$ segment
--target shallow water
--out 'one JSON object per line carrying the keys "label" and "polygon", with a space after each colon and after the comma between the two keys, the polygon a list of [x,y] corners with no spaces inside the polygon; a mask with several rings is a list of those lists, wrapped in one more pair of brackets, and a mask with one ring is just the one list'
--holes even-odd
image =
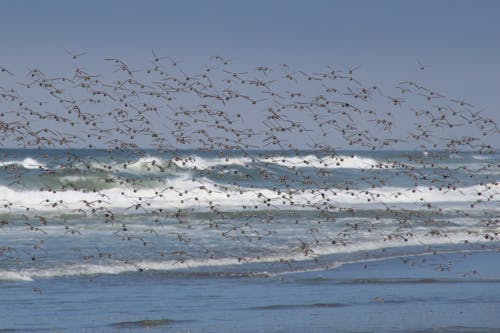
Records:
{"label": "shallow water", "polygon": [[119,331],[262,332],[488,332],[500,331],[499,206],[499,155],[460,154],[409,152],[341,152],[334,157],[310,151],[294,152],[254,151],[250,157],[242,153],[129,151],[113,152],[82,150],[5,150],[0,166],[0,332],[115,332]]}
{"label": "shallow water", "polygon": [[[328,256],[343,255],[342,261],[361,259],[366,255],[381,257],[380,249],[399,248],[420,253],[427,248],[452,245],[470,249],[470,244],[497,244],[500,231],[498,218],[500,194],[499,155],[465,152],[458,154],[393,151],[365,152],[344,151],[331,155],[310,151],[202,152],[189,151],[163,152],[148,150],[129,151],[73,150],[36,150],[6,149],[1,162],[0,183],[0,245],[0,280],[24,280],[86,274],[117,274],[142,270],[172,271],[181,268],[211,268],[235,266],[245,266],[244,272],[257,274],[294,269],[292,263],[317,259],[329,268],[338,258],[323,260]],[[240,272],[240,267],[233,267],[229,272]]]}
{"label": "shallow water", "polygon": [[[425,332],[498,332],[500,328],[500,285],[499,252],[490,251],[464,254],[431,255],[405,258],[406,265],[401,258],[361,263],[346,264],[331,270],[284,274],[267,277],[175,277],[156,272],[142,272],[114,275],[63,277],[26,282],[16,281],[3,281],[0,288],[1,326],[3,332],[115,332],[119,331],[198,332]],[[436,265],[452,261],[451,271],[439,271]]]}

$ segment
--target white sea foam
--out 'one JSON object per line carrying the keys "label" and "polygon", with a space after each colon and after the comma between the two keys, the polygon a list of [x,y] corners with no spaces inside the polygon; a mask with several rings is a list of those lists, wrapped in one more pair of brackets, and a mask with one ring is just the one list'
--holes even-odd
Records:
{"label": "white sea foam", "polygon": [[472,155],[472,158],[476,160],[486,160],[491,159],[491,156],[489,155]]}
{"label": "white sea foam", "polygon": [[7,161],[1,161],[0,163],[0,167],[12,165],[16,165],[21,166],[26,169],[45,169],[46,165],[34,159],[27,157],[29,158],[26,158],[21,161],[17,160]]}
{"label": "white sea foam", "polygon": [[371,158],[361,157],[356,155],[348,156],[318,157],[314,155],[308,155],[306,156],[291,156],[247,157],[210,158],[205,158],[194,156],[183,158],[174,159],[173,162],[178,166],[182,168],[187,168],[203,170],[224,165],[247,166],[251,163],[266,163],[275,164],[291,168],[302,168],[306,167],[331,169],[338,168],[364,169],[377,168],[386,168],[394,166],[390,163],[382,163]]}
{"label": "white sea foam", "polygon": [[180,169],[207,170],[222,166],[240,166],[247,167],[253,163],[261,163],[274,164],[290,168],[316,168],[335,169],[339,168],[358,169],[369,169],[392,168],[397,167],[397,165],[389,162],[380,162],[374,159],[355,155],[347,156],[319,157],[313,155],[301,156],[259,156],[249,157],[203,157],[192,155],[193,156],[178,157],[167,159],[153,156],[143,157],[134,162],[130,162],[125,166],[116,162],[112,165],[92,162],[92,166],[97,169],[110,170],[121,171],[125,171],[137,173],[156,173],[171,168],[172,165]]}
{"label": "white sea foam", "polygon": [[185,157],[178,157],[168,160],[157,157],[145,157],[141,158],[135,162],[130,163],[127,165],[127,169],[139,172],[150,171],[159,171],[172,165],[182,169],[189,169],[206,170],[217,166],[232,165],[245,166],[252,161],[250,158],[240,157],[242,158],[205,158],[197,156],[189,156]]}
{"label": "white sea foam", "polygon": [[[149,172],[159,172],[164,170],[169,167],[169,161],[164,160],[163,158],[155,157],[143,157],[136,161],[131,163],[127,164],[126,168],[127,171],[132,172],[138,173]],[[120,171],[126,170],[120,165],[119,167]]]}
{"label": "white sea foam", "polygon": [[0,280],[13,281],[33,281],[32,277],[28,274],[21,272],[5,270],[0,270]]}
{"label": "white sea foam", "polygon": [[[242,264],[243,262],[238,260],[232,256],[231,258],[211,259],[195,259],[183,261],[174,260],[158,261],[146,261],[148,260],[134,262],[130,261],[126,262],[120,261],[97,264],[69,264],[48,268],[35,268],[23,269],[14,271],[10,270],[0,270],[0,280],[7,280],[30,281],[37,279],[67,276],[110,274],[114,275],[131,272],[144,271],[169,271],[189,268],[208,267],[216,267]],[[263,258],[260,262],[273,261],[276,259]]]}
{"label": "white sea foam", "polygon": [[314,155],[306,155],[308,156],[280,157],[280,156],[260,160],[263,162],[273,163],[291,168],[309,167],[314,168],[334,169],[338,168],[361,169],[374,169],[394,167],[396,166],[391,163],[385,163],[379,162],[374,159],[355,155],[349,156],[342,156],[324,157],[320,158]]}
{"label": "white sea foam", "polygon": [[[330,255],[356,253],[365,253],[362,259],[355,261],[359,262],[391,258],[390,255],[380,258],[369,256],[374,251],[392,248],[419,247],[429,248],[444,245],[455,245],[464,244],[465,239],[469,242],[481,242],[485,240],[479,233],[471,236],[468,232],[447,233],[443,238],[430,235],[417,235],[406,239],[400,238],[387,242],[380,239],[374,240],[358,240],[345,244],[312,246],[307,254],[298,250],[292,251],[288,248],[281,254],[251,258],[247,260],[240,260],[236,257],[227,257],[215,259],[190,259],[183,261],[174,260],[156,261],[150,260],[128,261],[115,261],[91,264],[87,263],[79,264],[61,264],[55,267],[43,268],[33,268],[13,270],[0,270],[0,280],[25,281],[40,279],[69,276],[82,276],[107,274],[114,275],[132,272],[145,271],[170,271],[183,269],[225,267],[253,263],[287,263],[307,261]],[[343,263],[336,261],[327,265],[330,269],[339,266]],[[267,272],[254,272],[254,274],[267,274]]]}
{"label": "white sea foam", "polygon": [[176,158],[172,160],[177,166],[181,168],[185,168],[203,170],[209,169],[218,166],[230,165],[241,166],[245,166],[252,162],[252,159],[246,157],[222,158],[205,158],[197,156],[189,156],[191,157],[180,158]]}
{"label": "white sea foam", "polygon": [[424,246],[428,248],[433,246],[448,245],[455,245],[462,244],[466,241],[470,243],[479,243],[484,242],[484,233],[479,231],[471,234],[467,231],[458,231],[458,227],[456,232],[448,231],[439,235],[430,233],[431,229],[419,230],[411,229],[412,237],[392,237],[389,241],[385,241],[383,236],[376,239],[369,239],[365,240],[359,239],[353,239],[349,242],[345,244],[339,244],[334,246],[328,245],[322,245],[312,249],[312,255],[320,256],[343,253],[364,252],[368,253],[377,250],[391,248],[413,247]]}
{"label": "white sea foam", "polygon": [[143,157],[133,162],[108,164],[95,162],[91,163],[92,168],[99,170],[109,171],[130,172],[138,174],[145,173],[159,173],[168,170],[170,173],[176,171],[175,168],[182,169],[205,170],[220,166],[228,165],[245,166],[252,162],[252,159],[244,157],[236,158],[205,158],[197,156],[176,157],[171,159],[167,159],[150,155],[149,157]]}
{"label": "white sea foam", "polygon": [[356,207],[360,205],[395,204],[409,204],[424,206],[430,203],[463,203],[468,204],[479,199],[496,202],[500,201],[500,184],[487,184],[440,191],[436,188],[425,187],[421,186],[409,189],[394,187],[384,187],[368,190],[322,189],[313,189],[289,191],[280,191],[262,188],[249,188],[218,184],[203,177],[194,181],[190,178],[179,177],[165,182],[164,186],[158,188],[136,189],[129,187],[116,187],[99,191],[79,191],[75,190],[57,191],[19,191],[0,185],[0,202],[10,202],[10,206],[1,210],[24,210],[27,206],[34,210],[53,211],[63,211],[79,209],[89,210],[96,207],[104,207],[112,209],[124,209],[128,214],[150,208],[162,208],[167,209],[188,208],[206,210],[211,206],[219,209],[240,210],[244,207],[251,209],[255,207],[269,209],[298,209],[316,206],[335,205],[342,207]]}

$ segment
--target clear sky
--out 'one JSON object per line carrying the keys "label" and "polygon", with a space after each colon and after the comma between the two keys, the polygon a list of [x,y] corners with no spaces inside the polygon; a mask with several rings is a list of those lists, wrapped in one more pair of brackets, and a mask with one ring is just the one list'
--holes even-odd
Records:
{"label": "clear sky", "polygon": [[[76,52],[88,52],[86,63],[96,62],[94,68],[100,68],[105,57],[119,57],[138,64],[145,63],[151,56],[151,49],[182,61],[185,68],[194,65],[198,68],[212,55],[219,54],[232,58],[246,67],[264,64],[271,65],[287,62],[296,68],[313,69],[329,64],[341,67],[345,65],[360,66],[359,75],[373,82],[389,85],[409,79],[425,82],[444,93],[470,100],[493,119],[500,120],[500,1],[175,1],[4,1],[0,3],[0,65],[22,72],[31,66],[54,70],[66,57],[65,48]],[[427,67],[425,71],[418,70],[417,58]]]}

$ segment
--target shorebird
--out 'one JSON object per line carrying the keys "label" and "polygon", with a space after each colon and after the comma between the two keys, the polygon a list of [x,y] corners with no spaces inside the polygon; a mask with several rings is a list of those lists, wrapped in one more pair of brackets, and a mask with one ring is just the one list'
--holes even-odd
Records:
{"label": "shorebird", "polygon": [[[68,213],[114,226],[112,235],[139,248],[141,254],[156,253],[180,263],[188,263],[199,256],[219,259],[222,254],[194,236],[196,231],[216,232],[223,242],[234,242],[240,247],[260,245],[284,232],[276,221],[281,219],[298,227],[310,223],[301,235],[294,235],[281,261],[287,267],[294,266],[293,255],[314,261],[322,246],[344,249],[368,237],[395,244],[426,239],[445,242],[450,237],[448,228],[439,224],[439,217],[448,212],[433,200],[434,195],[466,202],[468,207],[453,211],[458,220],[470,218],[481,207],[498,199],[496,150],[492,145],[499,133],[497,122],[465,99],[450,97],[413,80],[402,80],[383,89],[383,85],[368,83],[359,76],[359,67],[324,67],[310,71],[285,64],[240,68],[232,59],[216,55],[198,69],[152,51],[142,70],[134,70],[119,58],[105,58],[109,71],[96,72],[73,64],[64,75],[55,75],[33,66],[19,76],[1,66],[0,101],[0,141],[2,145],[29,149],[46,154],[44,162],[36,164],[17,151],[0,159],[0,165],[7,189],[0,191],[0,213],[5,213],[0,226],[5,231],[17,222],[9,217],[23,211],[22,228],[35,238],[50,241],[53,227],[65,228],[60,232],[75,242],[88,231],[65,222],[57,226],[49,216]],[[468,245],[475,236],[486,242],[498,241],[498,219],[486,208],[480,222],[487,224],[482,234],[469,234]],[[10,191],[34,191],[30,182],[36,183],[37,202],[30,205],[14,200]],[[164,226],[178,228],[167,232],[177,241],[175,250],[156,247],[165,235]],[[396,161],[371,161],[402,147],[423,151],[397,154]],[[479,167],[471,168],[460,154],[465,150],[474,150]],[[253,253],[230,253],[242,264],[259,260]],[[354,203],[378,208],[372,217],[356,217],[367,212],[352,207]],[[116,252],[101,256],[85,253],[86,261],[119,257]],[[30,254],[37,261],[43,260],[36,252],[50,248],[35,243]],[[129,220],[137,215],[145,225],[135,229]],[[339,146],[364,152],[347,154],[338,152]],[[74,61],[86,54],[64,50]],[[396,206],[402,203],[415,206],[413,212]],[[479,187],[473,197],[467,191],[473,186]],[[340,222],[346,216],[358,220],[354,222]],[[378,155],[363,155],[367,150],[378,151]],[[381,221],[395,224],[390,231]],[[416,59],[420,70],[429,69]],[[63,157],[52,157],[64,148]],[[425,232],[414,226],[424,223]],[[435,266],[441,271],[451,266]],[[71,150],[86,147],[91,150]]]}

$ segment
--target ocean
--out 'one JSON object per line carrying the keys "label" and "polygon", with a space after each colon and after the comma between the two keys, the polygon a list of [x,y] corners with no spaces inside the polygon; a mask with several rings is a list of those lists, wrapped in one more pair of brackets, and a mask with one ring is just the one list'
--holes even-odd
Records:
{"label": "ocean", "polygon": [[[264,332],[350,332],[373,331],[410,332],[499,332],[500,299],[499,241],[500,225],[500,153],[432,151],[337,151],[301,150],[197,151],[54,149],[0,149],[0,332],[113,332],[117,331]],[[393,316],[408,318],[399,323]]]}

